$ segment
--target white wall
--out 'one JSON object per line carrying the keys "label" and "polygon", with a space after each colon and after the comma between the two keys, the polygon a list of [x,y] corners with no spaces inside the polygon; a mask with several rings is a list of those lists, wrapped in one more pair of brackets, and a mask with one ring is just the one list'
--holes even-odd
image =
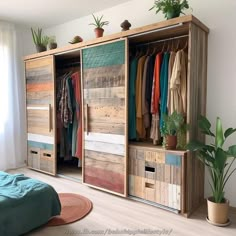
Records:
{"label": "white wall", "polygon": [[[236,0],[230,0],[218,1],[212,0],[189,0],[190,5],[193,9],[192,13],[210,28],[208,58],[208,78],[207,115],[211,121],[214,121],[216,116],[222,117],[224,128],[236,127],[236,93],[235,89],[236,85],[236,33],[235,28],[236,16],[235,12],[236,8]],[[109,34],[117,32],[121,30],[120,23],[127,18],[131,23],[133,28],[157,22],[164,19],[162,14],[155,15],[153,11],[147,11],[153,4],[154,0],[139,1],[141,0],[133,0],[112,8],[96,13],[96,15],[104,14],[104,20],[110,21],[110,25],[105,28],[105,34]],[[75,35],[79,35],[85,40],[94,38],[93,26],[87,25],[93,21],[92,16],[88,16],[51,28],[45,29],[46,35],[55,35],[59,46],[65,46]],[[236,174],[233,175],[226,188],[226,196],[230,201],[232,206],[236,207],[236,188],[233,186],[236,181]],[[205,191],[206,190],[205,196],[209,196],[210,188],[206,177]],[[236,135],[234,135],[229,144],[235,143]]]}

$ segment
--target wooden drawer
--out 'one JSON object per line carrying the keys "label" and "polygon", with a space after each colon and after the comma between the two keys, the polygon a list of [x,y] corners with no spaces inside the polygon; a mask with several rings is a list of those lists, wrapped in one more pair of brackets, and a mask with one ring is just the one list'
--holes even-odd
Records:
{"label": "wooden drawer", "polygon": [[55,172],[55,168],[54,155],[52,151],[48,150],[40,150],[40,170],[48,172],[53,174]]}
{"label": "wooden drawer", "polygon": [[28,166],[33,168],[38,169],[40,168],[40,148],[29,147],[28,150]]}
{"label": "wooden drawer", "polygon": [[129,194],[134,196],[172,208],[179,210],[181,210],[182,198],[184,193],[183,188],[184,183],[182,182],[183,170],[182,159],[184,155],[179,154],[172,151],[164,150],[159,150],[155,148],[148,148],[137,146],[138,147],[133,146],[129,148]]}

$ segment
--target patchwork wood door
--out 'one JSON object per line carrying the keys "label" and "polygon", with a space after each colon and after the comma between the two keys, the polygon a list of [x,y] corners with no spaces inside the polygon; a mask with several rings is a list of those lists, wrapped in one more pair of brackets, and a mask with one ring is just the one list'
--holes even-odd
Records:
{"label": "patchwork wood door", "polygon": [[127,40],[119,40],[96,46],[90,47],[82,50],[82,70],[83,92],[83,103],[84,131],[83,154],[84,158],[83,167],[83,182],[91,186],[126,197],[127,193],[126,187],[127,179],[126,166],[127,168],[127,113],[126,109],[127,105]]}
{"label": "patchwork wood door", "polygon": [[55,104],[54,99],[55,95],[54,74],[54,56],[47,56],[41,58],[25,61],[26,92],[27,113],[28,153],[28,167],[55,175],[56,173],[56,155],[55,132]]}

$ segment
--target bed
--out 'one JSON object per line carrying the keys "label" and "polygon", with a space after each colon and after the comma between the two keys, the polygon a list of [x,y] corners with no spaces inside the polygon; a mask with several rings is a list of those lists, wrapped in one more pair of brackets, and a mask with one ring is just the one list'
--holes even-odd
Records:
{"label": "bed", "polygon": [[57,215],[60,215],[61,207],[60,201],[58,195],[52,186],[37,180],[27,177],[22,174],[16,174],[12,175],[5,172],[0,171],[0,236],[18,236],[25,233],[46,223],[47,223],[50,218]]}

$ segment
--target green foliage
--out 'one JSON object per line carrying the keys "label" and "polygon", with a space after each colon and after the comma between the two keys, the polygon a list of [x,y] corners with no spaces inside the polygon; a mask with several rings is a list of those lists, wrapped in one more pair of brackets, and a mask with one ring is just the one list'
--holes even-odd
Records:
{"label": "green foliage", "polygon": [[92,15],[94,19],[95,23],[91,23],[88,25],[93,25],[97,28],[102,28],[104,26],[109,24],[109,21],[102,21],[103,15],[100,17],[95,17],[92,13]]}
{"label": "green foliage", "polygon": [[187,0],[156,0],[154,3],[153,7],[148,10],[152,10],[154,9],[156,10],[156,14],[161,11],[162,11],[165,16],[165,18],[172,18],[168,16],[170,15],[169,14],[173,15],[173,17],[179,16],[181,13],[184,14],[183,10],[189,8],[189,5]]}
{"label": "green foliage", "polygon": [[49,36],[48,39],[48,43],[56,43],[56,37],[54,36]]}
{"label": "green foliage", "polygon": [[43,36],[42,34],[42,30],[43,29],[39,28],[36,30],[35,31],[32,27],[31,30],[33,41],[35,45],[42,45],[46,47],[48,43],[49,37],[47,36]]}
{"label": "green foliage", "polygon": [[163,136],[170,135],[176,135],[180,132],[184,132],[182,131],[186,130],[186,124],[185,124],[183,115],[174,111],[171,115],[163,114],[163,125],[161,129],[161,132]]}
{"label": "green foliage", "polygon": [[224,189],[227,182],[230,177],[236,169],[236,168],[231,168],[234,161],[236,157],[236,145],[232,145],[227,150],[223,149],[223,146],[227,138],[234,133],[236,129],[228,128],[224,133],[223,131],[221,119],[217,116],[216,123],[216,129],[214,134],[211,130],[211,124],[207,118],[203,116],[201,116],[198,122],[198,125],[200,129],[201,133],[209,136],[213,138],[213,143],[209,145],[199,141],[190,141],[187,145],[187,149],[191,151],[197,151],[197,157],[208,167],[210,174],[211,179],[210,184],[212,191],[213,197],[215,202],[218,203],[224,202]]}

